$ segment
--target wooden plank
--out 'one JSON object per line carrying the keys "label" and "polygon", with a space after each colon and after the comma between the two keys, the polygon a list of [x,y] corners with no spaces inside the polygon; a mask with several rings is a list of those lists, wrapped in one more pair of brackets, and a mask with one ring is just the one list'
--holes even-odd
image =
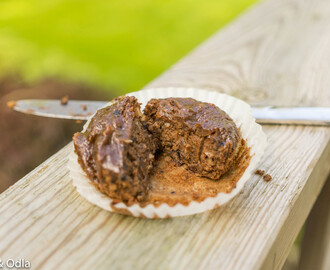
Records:
{"label": "wooden plank", "polygon": [[[308,180],[302,189],[294,204],[292,204],[290,211],[279,232],[276,240],[272,245],[266,256],[266,258],[263,262],[261,269],[269,269],[269,266],[272,266],[272,269],[281,269],[290,251],[292,246],[312,207],[313,203],[316,199],[322,187],[323,182],[319,179],[326,179],[329,173],[330,147],[330,142],[320,158]],[[320,243],[315,243],[315,247],[321,248]],[[312,267],[311,269],[319,269],[316,267]]]}
{"label": "wooden plank", "polygon": [[301,257],[299,267],[299,269],[303,270],[314,269],[325,270],[330,269],[330,177],[329,177],[308,218],[304,235],[302,246]]}
{"label": "wooden plank", "polygon": [[330,69],[330,37],[329,32],[330,26],[330,2],[325,0],[308,1],[294,0],[271,0],[261,4],[213,36],[163,74],[148,85],[148,87],[177,86],[191,86],[222,91],[242,99],[254,105],[280,105],[285,106],[295,105],[330,106],[330,93],[329,89],[330,81],[329,73]]}
{"label": "wooden plank", "polygon": [[[30,261],[34,269],[187,269],[280,269],[297,233],[307,216],[329,173],[329,129],[324,127],[280,126],[263,126],[270,142],[259,168],[264,169],[274,177],[268,184],[256,175],[250,179],[242,193],[224,207],[200,215],[164,220],[149,220],[132,218],[106,212],[90,204],[76,193],[70,182],[68,171],[65,167],[71,143],[5,192],[0,195],[0,256],[2,260],[9,258],[24,258]],[[192,86],[219,90],[246,100],[252,104],[301,105],[328,105],[330,100],[328,88],[330,84],[330,22],[330,2],[325,0],[309,1],[292,0],[286,1],[271,0],[260,4],[218,33],[154,81],[147,87],[168,86]]]}

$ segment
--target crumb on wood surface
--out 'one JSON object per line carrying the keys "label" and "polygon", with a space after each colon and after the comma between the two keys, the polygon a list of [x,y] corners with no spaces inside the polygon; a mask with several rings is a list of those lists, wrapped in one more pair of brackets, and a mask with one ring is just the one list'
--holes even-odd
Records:
{"label": "crumb on wood surface", "polygon": [[15,107],[16,103],[16,101],[12,100],[7,102],[7,106],[9,109],[13,109]]}
{"label": "crumb on wood surface", "polygon": [[82,123],[82,120],[76,120],[77,125],[78,124]]}
{"label": "crumb on wood surface", "polygon": [[263,176],[263,179],[267,182],[271,180],[273,178],[268,174],[267,174]]}
{"label": "crumb on wood surface", "polygon": [[263,170],[258,169],[258,170],[255,171],[256,176],[257,175],[262,175],[260,176],[264,175],[265,171]]}
{"label": "crumb on wood surface", "polygon": [[69,97],[70,96],[66,95],[61,98],[61,103],[62,105],[66,105],[68,103]]}

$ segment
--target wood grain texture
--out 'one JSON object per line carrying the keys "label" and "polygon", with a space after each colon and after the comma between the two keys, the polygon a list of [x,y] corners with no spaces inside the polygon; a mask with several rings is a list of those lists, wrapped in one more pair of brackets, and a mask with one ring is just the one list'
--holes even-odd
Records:
{"label": "wood grain texture", "polygon": [[[6,191],[0,195],[0,256],[2,260],[9,258],[24,258],[31,261],[33,269],[227,269],[280,269],[296,236],[323,186],[330,169],[330,129],[325,127],[279,126],[263,126],[270,143],[259,167],[272,175],[273,180],[266,182],[259,176],[253,175],[242,192],[228,204],[215,210],[198,215],[165,220],[153,220],[139,219],[106,212],[90,204],[78,195],[71,185],[66,166],[68,153],[73,145],[68,145]],[[330,1],[270,0],[256,6],[215,35],[146,87],[181,86],[200,87],[228,93],[254,104],[297,105],[317,105],[328,106],[330,102]]]}
{"label": "wood grain texture", "polygon": [[304,236],[302,244],[301,256],[299,266],[299,270],[307,270],[311,269],[324,270],[330,269],[330,177],[329,177],[316,202],[307,220]]}

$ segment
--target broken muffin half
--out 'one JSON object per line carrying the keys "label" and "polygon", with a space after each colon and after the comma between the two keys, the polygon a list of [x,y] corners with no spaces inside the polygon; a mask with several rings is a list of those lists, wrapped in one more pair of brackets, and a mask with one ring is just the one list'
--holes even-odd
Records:
{"label": "broken muffin half", "polygon": [[140,105],[135,97],[120,97],[114,101],[114,104],[97,111],[86,130],[74,135],[73,140],[76,153],[78,156],[78,161],[90,180],[94,183],[99,190],[109,196],[115,201],[121,201],[129,205],[139,201],[143,201],[146,197],[150,188],[149,175],[154,160],[154,156],[156,149],[156,145],[152,136],[142,122],[143,115],[140,110]]}
{"label": "broken muffin half", "polygon": [[240,142],[240,137],[238,129],[232,119],[223,111],[213,104],[209,103],[201,102],[191,98],[168,98],[164,99],[153,99],[149,101],[145,108],[144,112],[147,117],[147,125],[149,130],[157,141],[163,151],[167,153],[176,161],[178,165],[183,165],[189,170],[200,176],[206,177],[215,180],[220,178],[230,167],[238,151]]}

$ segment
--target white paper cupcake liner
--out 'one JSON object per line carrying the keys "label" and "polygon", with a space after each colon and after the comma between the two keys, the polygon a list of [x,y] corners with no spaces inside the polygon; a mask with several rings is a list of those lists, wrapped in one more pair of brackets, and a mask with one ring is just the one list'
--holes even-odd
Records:
{"label": "white paper cupcake liner", "polygon": [[[79,193],[90,202],[108,211],[118,211],[126,213],[136,217],[157,218],[162,218],[189,215],[200,213],[217,207],[226,203],[240,192],[255,169],[263,154],[267,143],[266,136],[262,130],[261,126],[255,122],[250,105],[243,101],[228,95],[216,92],[192,88],[171,87],[169,88],[162,88],[148,89],[130,93],[128,96],[135,96],[142,105],[142,110],[150,99],[155,98],[182,97],[190,97],[200,101],[213,103],[229,115],[240,129],[242,136],[250,150],[251,159],[249,165],[237,183],[236,187],[229,193],[220,193],[215,197],[208,198],[201,202],[192,202],[188,205],[177,204],[172,207],[165,203],[156,207],[152,204],[142,207],[137,204],[131,206],[127,206],[123,203],[116,204],[116,210],[110,207],[112,199],[100,192],[91,182],[87,177],[78,163],[76,154],[72,151],[69,157],[68,166],[73,183]],[[85,131],[90,122],[90,119],[84,126]]]}

